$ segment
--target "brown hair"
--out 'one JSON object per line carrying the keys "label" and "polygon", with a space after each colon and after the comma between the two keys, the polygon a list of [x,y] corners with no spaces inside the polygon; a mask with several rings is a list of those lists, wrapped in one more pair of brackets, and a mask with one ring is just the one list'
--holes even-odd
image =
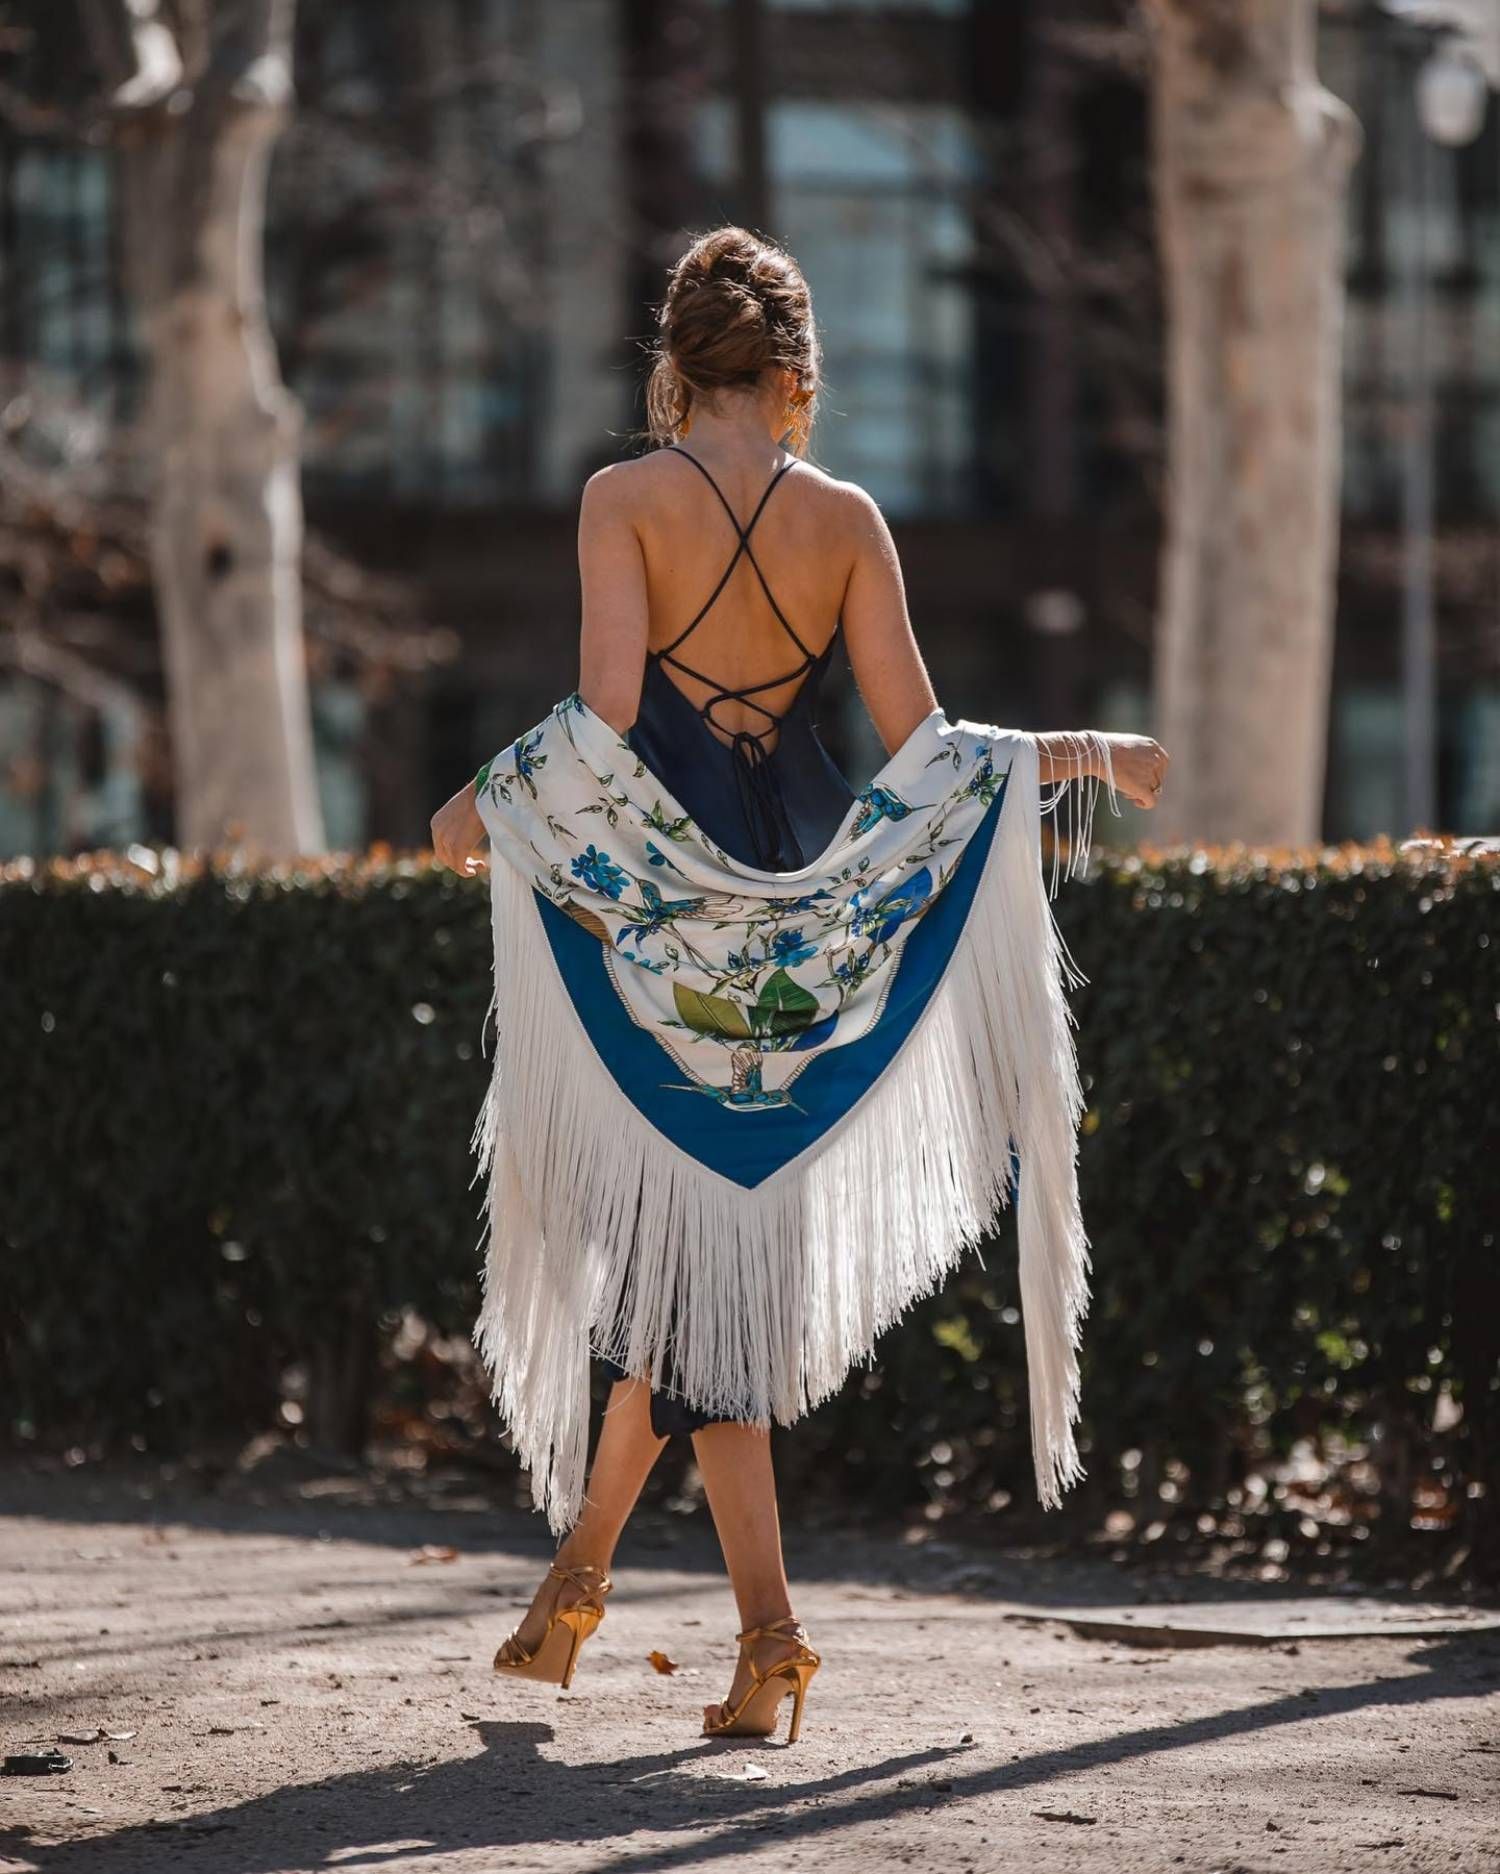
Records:
{"label": "brown hair", "polygon": [[659,335],[651,349],[654,361],[646,387],[647,431],[654,442],[665,445],[686,434],[697,402],[711,408],[718,391],[758,386],[767,371],[781,367],[797,376],[799,387],[788,408],[788,425],[796,454],[806,452],[818,384],[820,355],[808,286],[795,260],[780,247],[738,226],[725,226],[696,238],[671,271],[667,294],[658,314]]}

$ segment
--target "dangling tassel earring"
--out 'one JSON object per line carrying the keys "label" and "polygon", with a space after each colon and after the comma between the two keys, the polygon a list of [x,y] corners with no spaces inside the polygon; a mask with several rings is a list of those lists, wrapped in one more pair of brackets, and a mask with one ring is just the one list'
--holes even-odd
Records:
{"label": "dangling tassel earring", "polygon": [[792,448],[793,453],[801,454],[805,450],[809,435],[809,427],[806,419],[809,400],[805,392],[798,392],[788,403],[786,411],[786,426],[780,439],[780,446]]}

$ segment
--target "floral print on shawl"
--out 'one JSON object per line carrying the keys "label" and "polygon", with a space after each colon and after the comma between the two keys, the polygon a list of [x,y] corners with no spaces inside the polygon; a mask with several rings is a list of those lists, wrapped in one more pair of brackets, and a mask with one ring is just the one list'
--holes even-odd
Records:
{"label": "floral print on shawl", "polygon": [[661,1083],[713,1098],[732,1111],[754,1112],[794,1102],[789,1087],[814,1053],[859,1038],[873,1027],[906,938],[946,885],[971,832],[1004,787],[1009,770],[995,771],[993,746],[963,725],[946,733],[939,752],[909,773],[898,755],[857,797],[828,854],[800,874],[765,874],[733,861],[669,798],[635,752],[573,693],[475,777],[481,815],[540,894],[575,918],[604,944],[610,980],[639,1027],[648,1030],[687,1077]]}

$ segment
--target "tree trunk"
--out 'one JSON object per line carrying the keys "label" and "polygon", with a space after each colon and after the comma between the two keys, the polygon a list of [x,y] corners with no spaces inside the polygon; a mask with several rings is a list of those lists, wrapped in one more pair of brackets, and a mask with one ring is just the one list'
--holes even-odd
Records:
{"label": "tree trunk", "polygon": [[[273,857],[322,850],[324,833],[316,783],[301,617],[300,411],[280,380],[262,290],[263,204],[269,153],[290,106],[294,0],[215,0],[198,11],[184,9],[181,52],[184,81],[140,116],[122,138],[128,256],[151,365],[151,425],[156,473],[150,547],[168,677],[179,843],[189,847],[215,846],[230,838]],[[133,0],[132,15],[154,12],[149,0]]]}
{"label": "tree trunk", "polygon": [[1343,216],[1348,170],[1360,143],[1356,119],[1316,80],[1314,0],[1151,0],[1156,30],[1154,94],[1156,194],[1168,311],[1169,500],[1158,643],[1157,733],[1173,758],[1172,781],[1151,828],[1161,839],[1301,843],[1321,837],[1339,499]]}

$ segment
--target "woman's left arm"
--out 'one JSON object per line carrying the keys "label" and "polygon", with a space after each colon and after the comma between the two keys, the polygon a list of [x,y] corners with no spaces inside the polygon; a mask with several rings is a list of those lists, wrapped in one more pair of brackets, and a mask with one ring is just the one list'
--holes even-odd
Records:
{"label": "woman's left arm", "polygon": [[475,781],[471,780],[432,817],[431,826],[434,853],[439,862],[464,875],[475,875],[484,862],[478,855],[478,849],[488,836],[477,807]]}
{"label": "woman's left arm", "polygon": [[[592,711],[624,735],[636,719],[644,670],[649,617],[644,564],[639,539],[628,513],[619,469],[613,467],[596,472],[585,485],[580,511],[578,549],[583,601],[579,692]],[[434,851],[440,862],[463,874],[473,875],[484,862],[476,852],[488,836],[477,808],[475,781],[470,781],[434,815],[431,824]]]}
{"label": "woman's left arm", "polygon": [[625,478],[635,464],[612,465],[596,472],[585,485],[579,518],[578,551],[582,599],[579,692],[587,706],[623,737],[633,725],[639,710],[648,641],[649,607],[644,556],[631,513]]}

